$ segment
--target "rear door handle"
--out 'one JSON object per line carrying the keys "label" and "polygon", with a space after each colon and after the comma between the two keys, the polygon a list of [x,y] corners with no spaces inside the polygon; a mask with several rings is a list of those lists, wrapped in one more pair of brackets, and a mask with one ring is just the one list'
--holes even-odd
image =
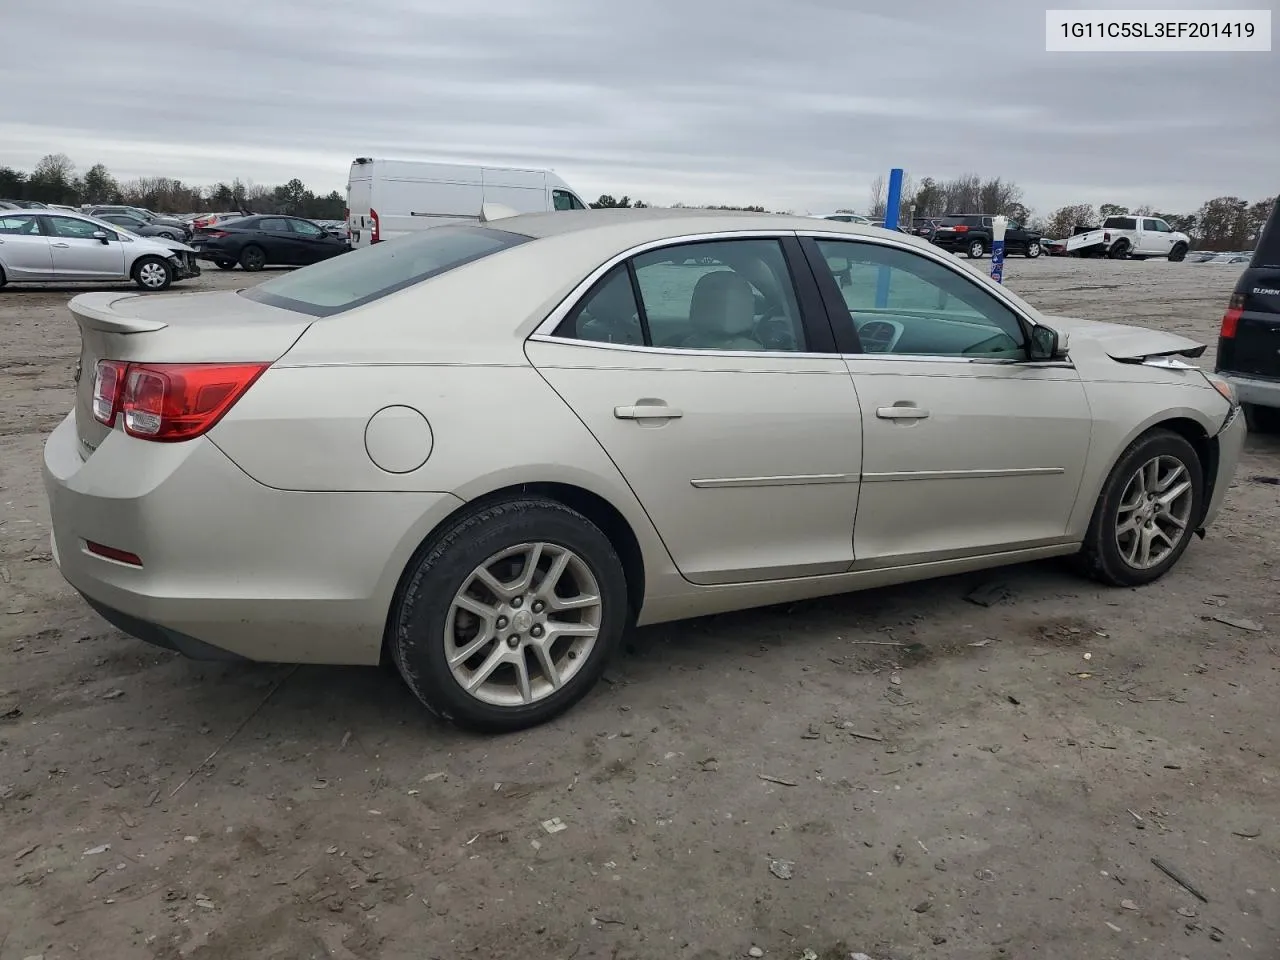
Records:
{"label": "rear door handle", "polygon": [[55,242],[50,245],[56,248],[69,248],[70,244],[63,242]]}
{"label": "rear door handle", "polygon": [[614,418],[635,420],[652,419],[675,419],[683,416],[682,411],[664,404],[641,404],[626,406],[618,406],[614,408]]}
{"label": "rear door handle", "polygon": [[923,419],[930,416],[930,412],[926,409],[914,406],[890,406],[878,408],[876,412],[877,417],[883,419]]}

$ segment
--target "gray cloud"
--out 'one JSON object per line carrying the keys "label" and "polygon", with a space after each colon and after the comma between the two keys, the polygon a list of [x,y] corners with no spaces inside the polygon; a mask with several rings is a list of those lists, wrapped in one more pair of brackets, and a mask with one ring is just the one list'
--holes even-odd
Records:
{"label": "gray cloud", "polygon": [[[478,0],[461,8],[448,0],[222,0],[212,5],[159,0],[42,0],[9,5],[4,16],[7,37],[49,40],[39,56],[3,59],[0,88],[11,92],[0,115],[0,163],[29,167],[44,153],[63,150],[84,166],[102,160],[121,176],[168,174],[199,183],[240,177],[271,183],[297,175],[319,190],[342,189],[351,157],[366,155],[552,166],[584,194],[625,193],[658,202],[750,202],[803,211],[866,205],[868,182],[892,166],[941,178],[971,171],[1017,180],[1042,212],[1064,203],[1117,201],[1183,211],[1224,192],[1256,199],[1273,194],[1280,137],[1278,54],[1045,54],[1043,6],[1012,0],[959,4],[873,0],[536,0]],[[1183,7],[1237,7],[1231,0],[1198,0]],[[1072,0],[1057,6],[1104,6]]]}

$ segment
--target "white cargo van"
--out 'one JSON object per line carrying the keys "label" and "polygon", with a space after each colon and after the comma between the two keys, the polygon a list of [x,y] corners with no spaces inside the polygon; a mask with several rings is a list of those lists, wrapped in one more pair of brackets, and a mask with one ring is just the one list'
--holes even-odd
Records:
{"label": "white cargo van", "polygon": [[497,204],[522,213],[583,209],[587,207],[565,182],[549,170],[358,158],[352,163],[347,190],[348,226],[352,247],[361,247],[445,222],[478,221],[484,204]]}

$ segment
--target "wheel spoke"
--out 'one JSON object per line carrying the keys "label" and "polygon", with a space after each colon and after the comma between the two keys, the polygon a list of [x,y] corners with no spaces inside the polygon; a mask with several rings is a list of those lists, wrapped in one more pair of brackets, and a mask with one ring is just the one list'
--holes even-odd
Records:
{"label": "wheel spoke", "polygon": [[521,650],[511,661],[515,668],[517,679],[517,687],[521,702],[526,705],[533,701],[527,658]]}
{"label": "wheel spoke", "polygon": [[1187,521],[1166,510],[1162,510],[1158,517],[1159,521],[1173,526],[1180,531],[1185,529],[1187,525]]}
{"label": "wheel spoke", "polygon": [[1133,536],[1126,545],[1120,545],[1120,551],[1124,560],[1131,565],[1136,565],[1136,556],[1139,544],[1140,534],[1138,530],[1133,530]]}
{"label": "wheel spoke", "polygon": [[1138,531],[1137,544],[1137,561],[1140,566],[1145,567],[1149,566],[1151,562],[1152,532],[1150,528],[1144,527]]}
{"label": "wheel spoke", "polygon": [[1175,461],[1175,465],[1163,479],[1159,483],[1155,492],[1160,493],[1168,490],[1170,486],[1185,476],[1186,471],[1183,465],[1179,462]]}
{"label": "wheel spoke", "polygon": [[468,643],[460,650],[449,657],[448,662],[451,667],[456,667],[463,664],[483,648],[487,644],[492,642],[495,638],[491,629],[486,629],[476,638]]}
{"label": "wheel spoke", "polygon": [[594,637],[598,632],[599,628],[589,623],[568,623],[551,621],[546,626],[548,643],[559,637],[577,636],[584,637]]}
{"label": "wheel spoke", "polygon": [[1191,489],[1191,482],[1188,478],[1172,488],[1168,488],[1157,497],[1157,502],[1164,508],[1168,508],[1178,499]]}
{"label": "wheel spoke", "polygon": [[494,621],[498,615],[495,607],[483,603],[465,594],[460,594],[455,598],[454,605],[459,608],[467,611],[487,621]]}
{"label": "wheel spoke", "polygon": [[470,677],[466,687],[469,692],[475,692],[493,673],[501,664],[507,661],[508,655],[507,649],[499,643]]}
{"label": "wheel spoke", "polygon": [[537,543],[531,546],[525,556],[524,563],[520,576],[509,587],[512,596],[523,594],[529,591],[532,585],[543,550],[543,544]]}
{"label": "wheel spoke", "polygon": [[500,581],[485,567],[481,567],[474,572],[473,577],[481,583],[495,596],[500,599],[510,599],[516,595],[517,591],[513,590],[511,586]]}
{"label": "wheel spoke", "polygon": [[1137,530],[1140,524],[1136,517],[1131,514],[1128,518],[1117,525],[1116,532],[1118,536],[1133,532]]}
{"label": "wheel spoke", "polygon": [[547,598],[547,603],[550,610],[557,612],[564,612],[587,609],[599,605],[601,601],[597,595],[584,594],[570,598],[563,598],[553,595]]}
{"label": "wheel spoke", "polygon": [[551,646],[552,638],[546,638],[531,646],[538,661],[539,667],[545,678],[554,690],[558,690],[562,684],[561,674],[552,656]]}
{"label": "wheel spoke", "polygon": [[569,566],[571,555],[568,551],[563,551],[556,556],[545,575],[542,579],[536,593],[555,609],[554,602],[556,598],[556,588]]}

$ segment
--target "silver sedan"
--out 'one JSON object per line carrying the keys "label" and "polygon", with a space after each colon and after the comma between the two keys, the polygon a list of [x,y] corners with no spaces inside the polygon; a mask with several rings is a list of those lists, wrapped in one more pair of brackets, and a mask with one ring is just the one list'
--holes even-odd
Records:
{"label": "silver sedan", "polygon": [[76,407],[48,438],[43,459],[56,559],[66,580],[105,618],[133,635],[194,657],[353,664],[393,661],[417,696],[441,717],[487,730],[513,730],[555,717],[589,691],[629,627],[1060,556],[1103,583],[1132,588],[1160,578],[1219,514],[1246,432],[1231,386],[1185,361],[1205,348],[1176,334],[1043,315],[1025,301],[922,240],[874,228],[802,217],[630,209],[541,214],[436,227],[271,279],[249,289],[160,298],[85,293],[70,303],[84,340]]}

